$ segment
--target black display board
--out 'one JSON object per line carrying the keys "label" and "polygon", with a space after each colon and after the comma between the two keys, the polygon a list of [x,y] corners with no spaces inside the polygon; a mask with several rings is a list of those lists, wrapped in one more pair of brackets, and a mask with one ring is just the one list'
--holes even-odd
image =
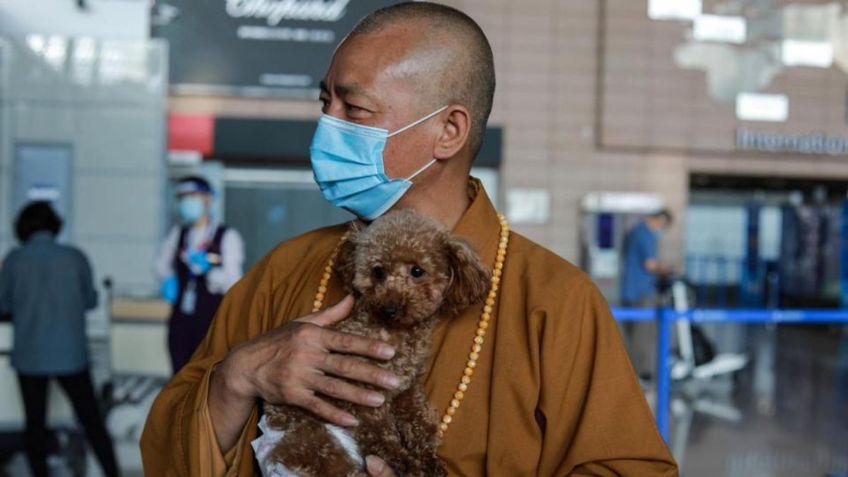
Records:
{"label": "black display board", "polygon": [[317,97],[318,84],[324,74],[335,47],[362,17],[376,9],[400,2],[383,0],[155,0],[152,17],[152,36],[167,40],[169,44],[169,76],[175,92],[189,94],[223,94],[255,96]]}

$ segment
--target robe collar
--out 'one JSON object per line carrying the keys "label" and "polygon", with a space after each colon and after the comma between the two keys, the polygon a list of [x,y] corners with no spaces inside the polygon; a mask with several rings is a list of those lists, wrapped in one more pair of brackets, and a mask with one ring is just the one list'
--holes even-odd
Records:
{"label": "robe collar", "polygon": [[[468,184],[468,193],[470,204],[450,233],[464,237],[479,254],[483,267],[490,270],[493,265],[497,254],[497,248],[500,237],[500,223],[497,211],[488,196],[480,180],[474,177],[469,177]],[[360,219],[359,224],[366,225]]]}
{"label": "robe collar", "polygon": [[479,254],[484,268],[491,269],[497,255],[497,249],[500,237],[500,224],[497,211],[488,196],[480,180],[471,176],[468,183],[469,195],[471,203],[453,229],[452,233],[465,237]]}

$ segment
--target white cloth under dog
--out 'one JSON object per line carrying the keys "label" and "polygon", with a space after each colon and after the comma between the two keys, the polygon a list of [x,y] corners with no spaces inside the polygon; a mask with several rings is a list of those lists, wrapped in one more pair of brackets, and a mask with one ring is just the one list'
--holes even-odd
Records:
{"label": "white cloth under dog", "polygon": [[[263,434],[251,442],[261,472],[263,477],[300,477],[296,474],[280,463],[270,461],[269,456],[278,443],[285,437],[286,431],[277,430],[268,426],[266,416],[262,416],[257,426]],[[361,466],[365,465],[364,460],[359,452],[357,443],[347,431],[335,425],[325,424],[325,428],[339,443],[351,458]]]}

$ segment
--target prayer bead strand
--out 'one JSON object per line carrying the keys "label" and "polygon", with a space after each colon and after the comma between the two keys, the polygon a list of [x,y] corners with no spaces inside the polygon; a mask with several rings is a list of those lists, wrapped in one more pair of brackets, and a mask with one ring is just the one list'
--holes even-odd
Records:
{"label": "prayer bead strand", "polygon": [[481,353],[485,335],[490,324],[495,305],[509,240],[509,227],[506,218],[498,213],[501,229],[497,255],[491,278],[491,284],[489,292],[484,304],[483,309],[468,357],[465,368],[452,398],[439,424],[439,437],[441,438],[447,430],[460,406],[467,392]]}
{"label": "prayer bead strand", "polygon": [[349,234],[345,233],[341,238],[335,247],[326,265],[315,296],[313,303],[312,313],[316,313],[322,309],[323,301],[326,295],[334,264],[342,244],[347,240]]}

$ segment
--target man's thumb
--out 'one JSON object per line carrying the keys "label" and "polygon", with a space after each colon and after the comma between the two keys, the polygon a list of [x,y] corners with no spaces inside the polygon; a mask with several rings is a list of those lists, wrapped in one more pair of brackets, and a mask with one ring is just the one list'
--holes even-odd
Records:
{"label": "man's thumb", "polygon": [[339,302],[323,311],[320,311],[304,321],[323,327],[329,326],[340,321],[348,316],[352,308],[354,301],[352,295],[347,295]]}

